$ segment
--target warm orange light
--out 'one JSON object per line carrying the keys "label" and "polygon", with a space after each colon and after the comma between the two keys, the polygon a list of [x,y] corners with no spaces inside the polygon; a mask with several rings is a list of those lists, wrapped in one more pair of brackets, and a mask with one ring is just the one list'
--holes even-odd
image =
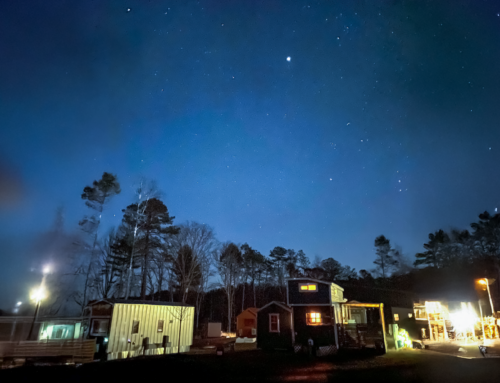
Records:
{"label": "warm orange light", "polygon": [[308,290],[308,286],[307,285],[303,285],[299,287],[301,288],[299,289],[304,290]]}
{"label": "warm orange light", "polygon": [[322,323],[321,317],[321,313],[308,313],[306,314],[307,324],[310,325],[318,325]]}
{"label": "warm orange light", "polygon": [[484,280],[482,279],[478,281],[480,282],[478,283],[485,285],[488,283]]}
{"label": "warm orange light", "polygon": [[311,291],[316,291],[316,285],[308,285],[308,290]]}

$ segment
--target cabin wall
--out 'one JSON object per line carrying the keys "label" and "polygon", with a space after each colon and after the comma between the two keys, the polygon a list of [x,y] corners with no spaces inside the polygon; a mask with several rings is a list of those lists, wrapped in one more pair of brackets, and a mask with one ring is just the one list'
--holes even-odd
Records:
{"label": "cabin wall", "polygon": [[305,292],[300,291],[299,285],[302,283],[316,283],[306,279],[302,280],[288,280],[288,304],[291,305],[302,304],[306,305],[317,304],[331,304],[330,297],[331,289],[330,284],[321,283],[317,283],[318,290],[314,292],[309,291]]}
{"label": "cabin wall", "polygon": [[[257,330],[257,347],[264,349],[272,349],[276,348],[289,349],[293,348],[292,321],[292,313],[280,306],[276,305],[271,305],[258,311]],[[269,313],[279,313],[280,329],[280,333],[269,332]]]}
{"label": "cabin wall", "polygon": [[[237,336],[242,337],[255,337],[255,335],[252,335],[252,329],[257,329],[257,316],[249,310],[247,309],[237,316]],[[251,323],[245,323],[247,322],[253,322]]]}
{"label": "cabin wall", "polygon": [[[335,323],[335,316],[334,307],[330,306],[294,306],[293,311],[295,338],[295,342],[298,344],[306,345],[309,338],[313,340],[316,347],[336,344],[335,337],[335,331],[334,327]],[[307,313],[320,313],[323,324],[314,326],[307,325],[306,316]]]}
{"label": "cabin wall", "polygon": [[[110,329],[107,352],[109,353],[109,359],[119,359],[144,353],[143,338],[149,337],[149,348],[144,354],[178,353],[179,330],[181,326],[180,346],[181,352],[187,352],[192,344],[194,319],[194,307],[135,304],[115,304]],[[164,351],[162,347],[163,335],[168,335],[170,345]],[[139,321],[138,334],[132,334],[133,321]],[[163,320],[163,331],[158,331],[158,324],[159,320]]]}

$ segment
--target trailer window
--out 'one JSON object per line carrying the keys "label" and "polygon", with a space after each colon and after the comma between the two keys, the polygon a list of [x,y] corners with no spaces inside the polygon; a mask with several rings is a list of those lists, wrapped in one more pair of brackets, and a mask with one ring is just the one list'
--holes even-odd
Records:
{"label": "trailer window", "polygon": [[302,292],[316,292],[317,290],[317,284],[315,283],[300,283],[299,286],[299,291]]}
{"label": "trailer window", "polygon": [[139,330],[139,323],[141,322],[134,320],[132,326],[132,334],[138,334]]}
{"label": "trailer window", "polygon": [[321,325],[322,323],[321,313],[306,313],[306,321],[307,325]]}
{"label": "trailer window", "polygon": [[92,323],[91,335],[97,336],[102,335],[106,335],[108,331],[109,323],[109,319],[94,319]]}
{"label": "trailer window", "polygon": [[164,324],[164,320],[158,320],[157,332],[163,332]]}
{"label": "trailer window", "polygon": [[269,314],[269,332],[279,332],[279,314]]}

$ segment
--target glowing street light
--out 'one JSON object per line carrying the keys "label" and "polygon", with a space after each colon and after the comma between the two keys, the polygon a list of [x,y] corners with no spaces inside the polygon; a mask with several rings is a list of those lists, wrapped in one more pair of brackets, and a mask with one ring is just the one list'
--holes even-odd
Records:
{"label": "glowing street light", "polygon": [[28,336],[28,341],[31,338],[35,322],[36,321],[40,305],[42,298],[43,300],[46,296],[45,292],[42,286],[39,287],[39,288],[32,290],[30,297],[32,300],[36,302],[36,307],[34,316],[33,320]]}
{"label": "glowing street light", "polygon": [[44,267],[42,271],[45,276],[47,274],[50,273],[51,269],[49,265],[48,265],[44,266]]}

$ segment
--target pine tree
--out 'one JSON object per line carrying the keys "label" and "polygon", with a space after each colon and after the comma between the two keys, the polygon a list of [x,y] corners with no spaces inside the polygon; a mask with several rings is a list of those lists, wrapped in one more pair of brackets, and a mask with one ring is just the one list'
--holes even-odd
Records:
{"label": "pine tree", "polygon": [[114,196],[121,192],[120,185],[116,176],[110,173],[104,172],[101,180],[93,182],[93,186],[86,186],[81,197],[85,202],[86,206],[95,212],[92,216],[83,218],[79,223],[83,231],[87,233],[93,237],[93,243],[90,249],[90,256],[87,268],[86,268],[83,294],[79,300],[82,306],[82,312],[88,300],[91,277],[93,271],[92,267],[95,260],[95,249],[98,237],[98,232],[105,203]]}
{"label": "pine tree", "polygon": [[377,271],[380,273],[383,278],[387,277],[391,270],[397,263],[392,254],[390,242],[384,235],[381,235],[375,239],[375,244],[377,257],[374,263],[377,267]]}

